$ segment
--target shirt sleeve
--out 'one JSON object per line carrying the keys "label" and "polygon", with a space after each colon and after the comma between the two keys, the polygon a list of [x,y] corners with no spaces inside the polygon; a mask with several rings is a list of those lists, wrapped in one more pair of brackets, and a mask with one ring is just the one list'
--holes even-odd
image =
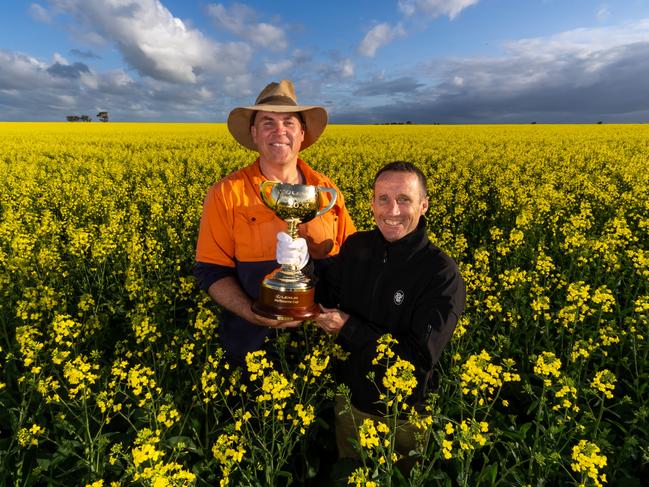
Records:
{"label": "shirt sleeve", "polygon": [[223,184],[218,183],[208,191],[204,200],[203,211],[200,222],[195,261],[199,262],[215,264],[228,267],[235,267],[234,259],[235,247],[233,232],[233,213],[224,196]]}
{"label": "shirt sleeve", "polygon": [[215,282],[225,277],[230,276],[236,277],[236,273],[235,268],[221,265],[201,262],[196,262],[193,270],[193,274],[197,281],[199,288],[204,291],[207,292],[210,286]]}
{"label": "shirt sleeve", "polygon": [[347,238],[350,235],[356,232],[356,228],[347,210],[345,203],[343,194],[338,187],[334,185],[334,187],[338,194],[338,204],[339,208],[338,223],[335,248],[339,249]]}

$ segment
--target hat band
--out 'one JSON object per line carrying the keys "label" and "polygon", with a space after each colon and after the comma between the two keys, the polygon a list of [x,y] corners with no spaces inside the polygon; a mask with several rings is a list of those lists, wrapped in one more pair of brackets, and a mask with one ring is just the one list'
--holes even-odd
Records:
{"label": "hat band", "polygon": [[257,105],[266,104],[287,105],[292,106],[297,106],[297,103],[291,98],[286,96],[278,95],[274,95],[262,99],[256,102]]}

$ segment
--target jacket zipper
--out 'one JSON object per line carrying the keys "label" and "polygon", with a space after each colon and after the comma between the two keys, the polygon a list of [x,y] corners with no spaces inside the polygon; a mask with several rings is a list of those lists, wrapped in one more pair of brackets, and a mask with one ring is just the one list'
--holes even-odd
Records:
{"label": "jacket zipper", "polygon": [[[371,296],[372,296],[371,302],[372,308],[374,311],[373,315],[380,308],[375,304],[377,301],[377,290],[381,281],[382,281],[382,277],[385,271],[385,267],[388,259],[387,250],[383,248],[382,266],[374,281],[374,283]],[[375,317],[372,315],[373,322]]]}

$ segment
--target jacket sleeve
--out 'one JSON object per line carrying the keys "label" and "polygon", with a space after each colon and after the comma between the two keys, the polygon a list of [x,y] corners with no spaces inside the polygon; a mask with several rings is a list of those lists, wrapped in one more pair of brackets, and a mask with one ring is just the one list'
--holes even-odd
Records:
{"label": "jacket sleeve", "polygon": [[447,267],[440,269],[436,274],[436,278],[427,290],[420,298],[416,304],[412,326],[408,328],[408,333],[399,340],[405,356],[411,361],[425,370],[430,370],[439,360],[443,350],[450,340],[459,318],[464,309],[466,292],[464,282],[454,262],[450,261]]}
{"label": "jacket sleeve", "polygon": [[331,308],[337,307],[341,290],[340,286],[341,254],[323,259],[316,260],[310,259],[313,264],[313,269],[316,279],[315,302],[321,304],[326,307]]}

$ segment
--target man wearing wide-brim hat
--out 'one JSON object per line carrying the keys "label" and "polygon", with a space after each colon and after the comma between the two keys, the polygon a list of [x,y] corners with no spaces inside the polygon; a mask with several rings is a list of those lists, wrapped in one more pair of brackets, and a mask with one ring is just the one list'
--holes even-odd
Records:
{"label": "man wearing wide-brim hat", "polygon": [[299,326],[300,322],[273,320],[255,314],[251,309],[252,302],[258,298],[262,279],[276,267],[276,234],[286,231],[286,223],[262,202],[259,190],[262,181],[271,180],[292,184],[303,184],[335,188],[338,196],[335,204],[331,210],[299,226],[299,234],[307,241],[309,255],[317,262],[337,254],[343,241],[356,230],[345,206],[342,194],[330,179],[308,166],[299,156],[299,152],[313,144],[323,132],[327,124],[327,113],[323,107],[298,105],[292,81],[283,80],[278,83],[272,82],[263,89],[253,106],[235,108],[229,115],[227,125],[232,135],[241,145],[259,153],[254,163],[225,177],[210,188],[205,198],[197,245],[195,274],[201,286],[224,310],[219,327],[219,335],[228,360],[236,365],[243,365],[248,352],[261,349],[266,339],[277,329]]}

